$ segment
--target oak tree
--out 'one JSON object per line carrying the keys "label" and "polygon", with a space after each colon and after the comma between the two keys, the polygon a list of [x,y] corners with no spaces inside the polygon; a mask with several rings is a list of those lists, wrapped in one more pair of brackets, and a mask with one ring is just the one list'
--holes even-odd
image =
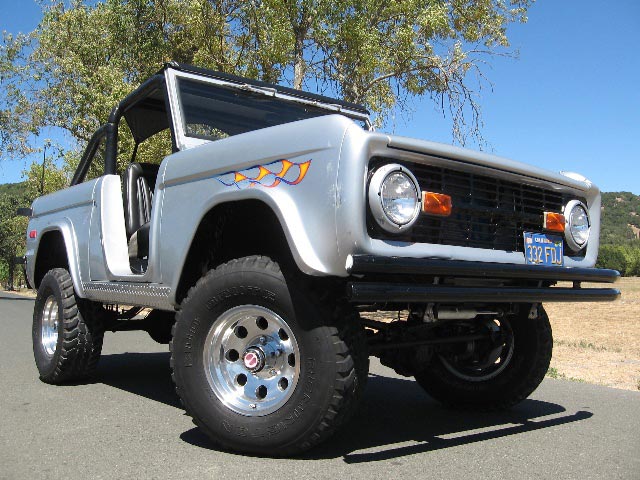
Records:
{"label": "oak tree", "polygon": [[[263,0],[106,0],[102,2],[41,0],[42,18],[35,31],[24,34],[5,33],[0,51],[0,155],[17,156],[35,150],[34,139],[44,126],[60,127],[81,143],[86,142],[118,101],[166,62],[173,60],[329,94],[366,105],[372,111],[376,125],[383,125],[395,108],[418,97],[429,96],[451,117],[453,138],[463,144],[468,136],[481,137],[478,86],[482,85],[483,65],[494,55],[506,54],[509,43],[506,30],[509,23],[526,21],[526,12],[532,0]],[[122,149],[130,148],[130,141],[123,141]]]}

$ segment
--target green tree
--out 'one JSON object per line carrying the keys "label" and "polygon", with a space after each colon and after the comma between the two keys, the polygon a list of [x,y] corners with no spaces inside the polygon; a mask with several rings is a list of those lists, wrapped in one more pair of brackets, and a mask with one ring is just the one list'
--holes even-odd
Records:
{"label": "green tree", "polygon": [[624,251],[627,263],[624,273],[625,276],[640,276],[640,248],[637,247],[627,246]]}
{"label": "green tree", "polygon": [[32,203],[35,198],[60,190],[68,185],[69,173],[63,168],[57,167],[51,158],[43,164],[39,162],[33,162],[28,170],[24,171],[23,176],[27,179],[20,184],[20,190],[16,191],[12,189],[0,195],[0,278],[6,282],[7,289],[12,290],[14,286],[15,268],[15,257],[23,255],[25,246],[26,232],[28,220],[24,217],[15,215],[19,207],[26,207]]}
{"label": "green tree", "polygon": [[[43,162],[45,163],[34,162],[30,165],[29,169],[24,171],[22,176],[26,178],[24,185],[24,198],[28,205],[37,197],[51,193],[66,187],[69,185],[69,173],[65,167],[59,168],[51,158]],[[67,160],[70,163],[74,160]]]}
{"label": "green tree", "polygon": [[[75,142],[68,151],[60,152],[66,165],[60,170],[49,160],[42,178],[42,165],[36,162],[28,169],[24,197],[2,200],[2,258],[8,261],[23,248],[25,219],[14,216],[15,208],[27,205],[34,197],[66,186],[83,148],[97,128],[106,121],[113,106],[167,61],[174,60],[268,81],[338,95],[350,101],[363,103],[373,112],[375,123],[382,126],[394,108],[416,97],[431,96],[453,119],[453,137],[463,144],[468,134],[480,138],[480,111],[475,91],[483,80],[481,66],[490,56],[506,54],[508,23],[526,21],[526,11],[532,0],[391,0],[384,2],[369,0],[106,0],[99,2],[76,0],[40,0],[43,17],[34,31],[24,34],[4,33],[0,48],[0,156],[19,157],[39,150],[35,142],[43,127],[61,127]],[[160,158],[167,150],[170,138],[159,136],[140,149],[139,159]],[[124,126],[119,140],[119,163],[128,160],[134,140]]]}
{"label": "green tree", "polygon": [[15,257],[24,253],[25,233],[27,225],[27,219],[23,217],[19,217],[15,216],[17,208],[24,206],[24,197],[20,196],[1,195],[0,198],[0,262],[3,266],[2,270],[6,271],[6,287],[9,291],[14,289]]}
{"label": "green tree", "polygon": [[[42,0],[43,18],[35,30],[27,34],[5,34],[0,49],[0,153],[16,156],[33,151],[32,138],[44,126],[56,126],[69,132],[72,137],[83,144],[106,118],[114,105],[166,61],[174,60],[247,76],[335,94],[369,107],[381,125],[396,106],[418,96],[430,96],[452,116],[454,137],[463,144],[468,134],[480,136],[480,111],[475,90],[482,84],[482,64],[492,55],[505,53],[508,46],[506,28],[509,23],[526,21],[526,11],[532,0],[390,0],[383,2],[376,0],[107,0],[103,2]],[[121,149],[130,151],[131,139],[124,139]]]}
{"label": "green tree", "polygon": [[624,253],[623,247],[611,245],[602,245],[600,248],[597,263],[597,267],[602,268],[607,268],[617,270],[624,275],[627,267],[627,259]]}
{"label": "green tree", "polygon": [[618,270],[624,276],[640,276],[640,247],[633,245],[601,245],[596,267],[607,268]]}

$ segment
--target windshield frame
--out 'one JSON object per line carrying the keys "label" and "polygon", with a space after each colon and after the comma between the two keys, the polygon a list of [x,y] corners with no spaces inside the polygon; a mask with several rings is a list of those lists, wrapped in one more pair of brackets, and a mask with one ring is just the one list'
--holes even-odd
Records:
{"label": "windshield frame", "polygon": [[291,95],[281,92],[274,88],[258,86],[247,83],[238,83],[177,70],[167,67],[165,73],[173,126],[175,133],[177,148],[183,150],[214,141],[214,139],[190,136],[186,130],[185,116],[179,89],[179,79],[186,79],[209,85],[213,88],[219,87],[268,96],[276,98],[285,102],[289,102],[311,106],[317,109],[327,110],[327,114],[341,114],[353,120],[363,122],[366,129],[371,130],[372,128],[368,115],[348,108],[342,105],[326,103],[319,101]]}

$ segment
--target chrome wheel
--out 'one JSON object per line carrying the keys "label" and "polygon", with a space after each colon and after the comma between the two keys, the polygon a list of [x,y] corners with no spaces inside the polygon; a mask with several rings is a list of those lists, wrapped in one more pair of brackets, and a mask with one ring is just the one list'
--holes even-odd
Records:
{"label": "chrome wheel", "polygon": [[262,416],[272,413],[284,405],[294,391],[299,375],[299,350],[294,334],[284,319],[269,309],[255,305],[242,305],[226,311],[217,320],[210,329],[205,340],[203,353],[205,374],[212,390],[223,404],[237,413],[248,416]]}
{"label": "chrome wheel", "polygon": [[59,323],[58,314],[59,310],[57,301],[53,295],[51,295],[45,301],[42,312],[41,333],[41,342],[46,355],[52,357],[56,350],[58,338],[58,327]]}
{"label": "chrome wheel", "polygon": [[472,382],[480,382],[492,379],[502,373],[509,364],[513,356],[514,350],[514,334],[509,322],[505,319],[486,321],[484,327],[495,339],[490,345],[479,345],[474,342],[469,342],[466,354],[450,357],[440,356],[443,366],[452,374],[460,379]]}

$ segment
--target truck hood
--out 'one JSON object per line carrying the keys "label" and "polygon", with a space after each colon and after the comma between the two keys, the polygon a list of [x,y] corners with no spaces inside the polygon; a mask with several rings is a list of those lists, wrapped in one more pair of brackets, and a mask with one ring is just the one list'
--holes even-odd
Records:
{"label": "truck hood", "polygon": [[440,143],[399,136],[376,133],[376,135],[385,135],[388,148],[428,155],[429,156],[455,160],[459,162],[494,169],[498,171],[514,173],[535,179],[542,180],[562,185],[582,191],[590,190],[593,186],[588,180],[580,181],[555,172],[524,163],[493,155],[473,150]]}

